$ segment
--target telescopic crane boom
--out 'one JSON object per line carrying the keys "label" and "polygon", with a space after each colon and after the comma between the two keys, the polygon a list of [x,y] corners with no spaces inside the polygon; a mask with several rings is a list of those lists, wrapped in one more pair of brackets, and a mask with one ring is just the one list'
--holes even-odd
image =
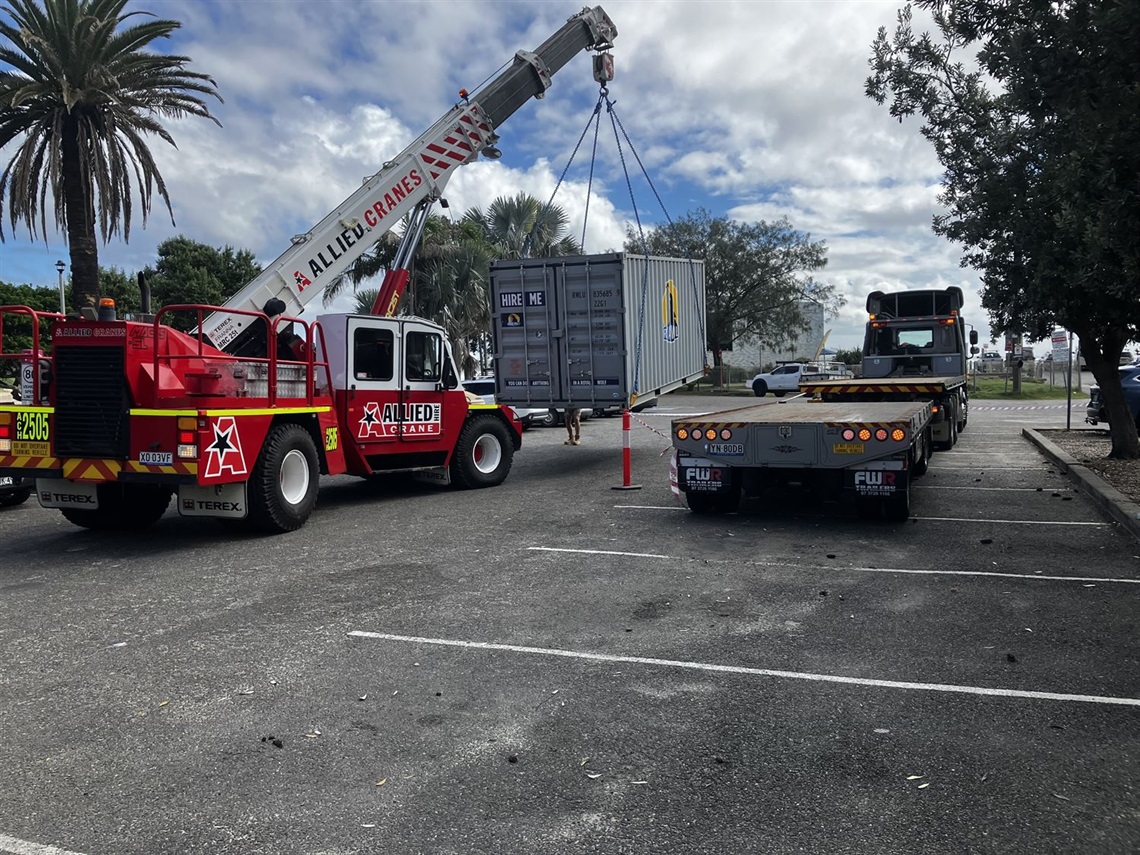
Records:
{"label": "telescopic crane boom", "polygon": [[[397,266],[389,272],[373,310],[376,314],[393,315],[407,280],[407,266],[431,204],[440,199],[447,182],[457,167],[475,160],[481,152],[498,157],[496,129],[530,98],[542,98],[554,74],[582,50],[602,52],[611,47],[618,30],[602,7],[584,8],[532,52],[518,50],[510,67],[472,96],[461,90],[462,100],[395,158],[387,162],[356,191],[305,234],[295,237],[291,247],[223,305],[227,308],[261,312],[271,299],[282,300],[286,316],[300,315],[308,303],[322,294],[325,284],[346,271],[352,263],[410,212],[413,216],[397,256]],[[233,350],[241,345],[240,337],[249,327],[246,316],[216,312],[205,319],[202,329],[219,349]],[[595,57],[595,78],[603,81],[612,77],[612,63],[607,55]]]}

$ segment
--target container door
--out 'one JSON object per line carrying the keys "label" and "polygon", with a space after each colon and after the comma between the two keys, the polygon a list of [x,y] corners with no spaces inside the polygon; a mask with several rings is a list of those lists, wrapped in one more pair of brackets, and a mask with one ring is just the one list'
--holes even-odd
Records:
{"label": "container door", "polygon": [[625,399],[625,362],[628,350],[623,337],[624,320],[621,263],[612,256],[607,256],[606,260],[568,265],[559,269],[560,281],[557,291],[561,298],[560,311],[563,334],[561,338],[565,356],[560,366],[560,382],[569,402],[581,402],[585,405],[610,402],[619,403]]}
{"label": "container door", "polygon": [[560,358],[558,338],[561,334],[556,314],[555,295],[555,277],[557,268],[528,260],[515,266],[492,270],[493,324],[496,331],[496,384],[500,403],[524,406],[546,406],[562,397],[559,368]]}

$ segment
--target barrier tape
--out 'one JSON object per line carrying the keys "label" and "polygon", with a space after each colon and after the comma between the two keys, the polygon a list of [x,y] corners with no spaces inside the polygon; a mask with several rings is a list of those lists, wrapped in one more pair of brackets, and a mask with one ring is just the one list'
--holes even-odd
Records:
{"label": "barrier tape", "polygon": [[667,440],[670,444],[667,448],[660,452],[659,456],[663,456],[673,450],[672,439],[669,435],[663,433],[637,416],[631,410],[630,417],[636,422],[653,433]]}

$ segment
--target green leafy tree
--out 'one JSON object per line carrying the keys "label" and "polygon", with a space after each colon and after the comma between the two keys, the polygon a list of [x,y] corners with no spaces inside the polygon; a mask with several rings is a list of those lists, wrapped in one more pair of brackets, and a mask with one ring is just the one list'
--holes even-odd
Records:
{"label": "green leafy tree", "polygon": [[[236,250],[228,245],[220,249],[180,236],[164,240],[158,247],[158,259],[154,267],[145,269],[143,274],[151,290],[153,307],[189,303],[220,305],[262,271],[250,250]],[[191,329],[196,323],[195,319],[178,316],[172,319],[175,326],[182,329]]]}
{"label": "green leafy tree", "polygon": [[141,307],[141,300],[140,289],[136,278],[127,275],[123,270],[116,268],[100,268],[99,283],[100,281],[99,293],[101,297],[114,299],[119,318],[128,313],[134,313],[139,311]]}
{"label": "green leafy tree", "polygon": [[837,351],[834,357],[835,361],[841,362],[849,366],[860,366],[862,361],[862,348],[855,348],[853,349],[841,349]]}
{"label": "green leafy tree", "polygon": [[809,274],[826,266],[826,245],[793,228],[785,218],[775,222],[740,223],[723,216],[715,218],[703,207],[647,233],[644,243],[632,228],[627,228],[626,252],[705,260],[707,348],[713,353],[716,368],[722,365],[722,352],[738,340],[753,338],[775,348],[791,345],[808,327],[801,307],[805,301],[821,303],[827,313],[834,313],[844,303],[834,287],[814,280]]}
{"label": "green leafy tree", "polygon": [[[33,343],[32,321],[30,317],[22,317],[12,313],[4,316],[3,328],[0,332],[0,385],[12,387],[19,372],[20,361],[12,356],[31,348]],[[35,287],[26,284],[17,286],[0,281],[0,305],[11,305],[26,306],[39,312],[59,312],[59,290],[53,287]],[[39,345],[42,351],[50,351],[49,330],[41,324]]]}
{"label": "green leafy tree", "polygon": [[919,0],[914,5],[933,12],[937,35],[913,33],[911,6],[902,9],[892,37],[882,28],[874,44],[866,93],[900,120],[919,115],[922,133],[933,145],[944,170],[941,200],[947,212],[934,217],[934,231],[964,246],[963,264],[982,271],[983,298],[995,331],[1046,338],[1056,325],[1073,331],[1102,390],[1112,430],[1112,457],[1140,458],[1140,440],[1125,404],[1117,367],[1125,343],[1140,336],[1140,240],[1140,61],[1135,46],[1140,36],[1140,4],[1108,0],[1050,3],[1021,0]]}
{"label": "green leafy tree", "polygon": [[216,121],[200,96],[220,97],[210,76],[187,70],[188,57],[159,55],[146,49],[155,40],[169,37],[181,24],[168,19],[131,20],[150,13],[124,12],[125,0],[21,0],[10,0],[0,7],[0,22],[0,148],[16,143],[11,161],[0,177],[0,240],[5,212],[14,230],[22,220],[32,236],[47,235],[49,203],[54,223],[67,234],[71,264],[74,305],[93,306],[100,289],[96,231],[105,243],[121,231],[124,241],[129,241],[136,194],[144,228],[156,192],[173,218],[171,201],[145,138],[152,135],[174,146],[173,138],[159,120],[199,116]]}

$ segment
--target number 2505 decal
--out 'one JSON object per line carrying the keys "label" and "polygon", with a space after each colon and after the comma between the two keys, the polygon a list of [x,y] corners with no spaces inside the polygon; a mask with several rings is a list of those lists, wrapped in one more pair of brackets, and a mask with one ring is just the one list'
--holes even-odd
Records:
{"label": "number 2505 decal", "polygon": [[338,429],[335,427],[329,427],[325,429],[325,451],[333,451],[337,449],[338,445]]}
{"label": "number 2505 decal", "polygon": [[16,440],[47,442],[50,437],[50,426],[48,413],[38,412],[18,412],[16,420]]}

